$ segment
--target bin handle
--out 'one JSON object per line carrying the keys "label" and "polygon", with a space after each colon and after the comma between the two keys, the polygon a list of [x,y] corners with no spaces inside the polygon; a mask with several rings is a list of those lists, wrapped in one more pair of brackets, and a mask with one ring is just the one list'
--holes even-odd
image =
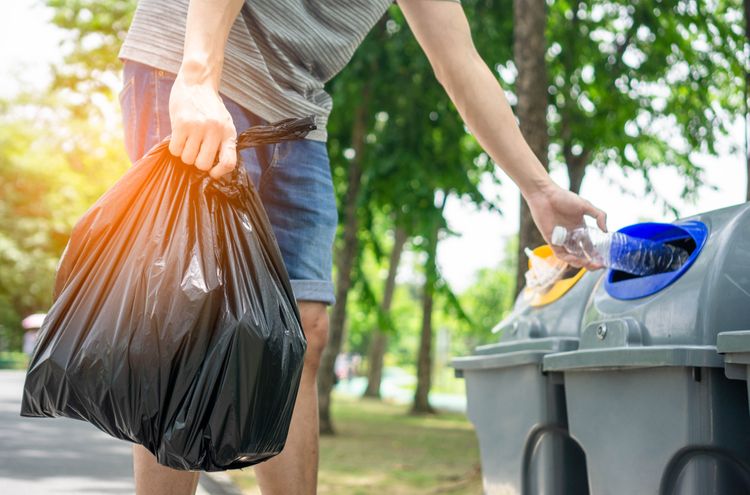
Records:
{"label": "bin handle", "polygon": [[[573,443],[580,450],[585,459],[585,453],[579,443],[573,439],[567,428],[557,424],[549,424],[536,427],[530,433],[524,446],[522,457],[521,490],[521,495],[534,495],[531,491],[531,462],[534,451],[542,438],[546,434],[556,434]],[[584,495],[588,495],[588,488]]]}
{"label": "bin handle", "polygon": [[702,455],[711,455],[712,457],[719,458],[736,468],[736,471],[744,477],[744,483],[746,488],[750,488],[750,465],[739,459],[728,449],[711,446],[697,446],[693,447],[687,447],[680,450],[671,458],[666,467],[660,484],[659,495],[669,495],[674,494],[677,481],[680,475],[692,458]]}

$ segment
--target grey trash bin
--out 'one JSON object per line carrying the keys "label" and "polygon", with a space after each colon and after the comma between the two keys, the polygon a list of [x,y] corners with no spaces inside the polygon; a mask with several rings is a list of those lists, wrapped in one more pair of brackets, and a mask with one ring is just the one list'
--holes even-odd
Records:
{"label": "grey trash bin", "polygon": [[580,448],[568,435],[563,385],[560,374],[542,372],[541,363],[545,354],[577,348],[580,323],[587,299],[600,273],[582,272],[552,288],[553,297],[525,310],[506,325],[499,343],[477,348],[474,355],[454,359],[452,363],[457,375],[466,379],[467,413],[475,428],[479,443],[485,495],[543,494],[548,495],[587,495],[585,458]]}
{"label": "grey trash bin", "polygon": [[597,495],[668,494],[710,495],[750,493],[750,423],[747,411],[747,392],[742,383],[727,379],[716,347],[717,333],[750,328],[750,205],[746,204],[703,214],[671,224],[638,224],[622,230],[628,234],[683,246],[691,252],[690,260],[678,271],[639,278],[615,271],[608,271],[594,290],[583,322],[579,349],[545,357],[544,370],[564,373],[570,434],[580,442],[587,456],[590,492]]}

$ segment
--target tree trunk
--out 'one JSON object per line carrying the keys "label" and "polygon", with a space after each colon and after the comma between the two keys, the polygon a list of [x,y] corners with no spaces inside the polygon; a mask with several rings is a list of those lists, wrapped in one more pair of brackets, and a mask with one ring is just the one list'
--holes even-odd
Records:
{"label": "tree trunk", "polygon": [[437,281],[436,255],[440,225],[441,215],[447,198],[446,194],[441,208],[432,213],[434,222],[428,235],[427,258],[425,265],[425,280],[422,293],[422,322],[417,363],[417,384],[411,414],[431,414],[435,412],[429,402],[429,392],[431,388],[432,376],[432,316],[435,288]]}
{"label": "tree trunk", "polygon": [[342,243],[336,253],[337,278],[336,283],[336,300],[331,313],[328,342],[322,356],[318,376],[320,433],[331,435],[335,433],[330,413],[331,395],[335,382],[335,365],[336,357],[340,353],[345,332],[346,309],[348,292],[352,284],[352,273],[359,246],[357,233],[358,227],[357,207],[360,190],[370,96],[370,87],[366,84],[363,90],[362,99],[355,112],[352,133],[352,142],[355,154],[348,167],[348,188],[345,196],[343,238]]}
{"label": "tree trunk", "polygon": [[[368,382],[367,387],[364,393],[364,397],[380,398],[380,388],[382,379],[383,363],[385,353],[387,346],[387,334],[379,329],[374,328],[372,338],[368,352]],[[407,233],[402,227],[396,227],[394,234],[394,244],[390,255],[388,273],[386,278],[381,306],[384,313],[386,314],[390,311],[393,295],[395,291],[395,282],[402,251],[407,239]]]}
{"label": "tree trunk", "polygon": [[576,161],[567,165],[569,180],[570,184],[569,189],[576,194],[580,194],[580,190],[585,173],[586,164],[576,160]]}
{"label": "tree trunk", "polygon": [[[545,59],[546,47],[545,35],[547,16],[545,0],[514,0],[514,61],[518,71],[516,83],[516,92],[518,100],[516,111],[522,133],[533,151],[542,164],[547,167],[547,156],[549,140],[546,117],[548,96],[548,85]],[[535,247],[545,242],[536,227],[526,203],[521,197],[520,214],[517,275],[516,282],[516,295],[524,285],[524,275],[527,259],[524,251],[525,247]]]}
{"label": "tree trunk", "polygon": [[[579,195],[590,154],[587,150],[578,155],[573,154],[572,147],[569,143],[570,137],[563,135],[565,142],[563,146],[563,153],[569,178],[569,190]],[[563,130],[564,134],[570,134],[566,132],[567,126],[563,126]]]}

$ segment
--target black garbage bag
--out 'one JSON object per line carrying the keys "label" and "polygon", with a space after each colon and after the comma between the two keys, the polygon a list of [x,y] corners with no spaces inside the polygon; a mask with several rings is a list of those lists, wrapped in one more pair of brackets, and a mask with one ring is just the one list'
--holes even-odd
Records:
{"label": "black garbage bag", "polygon": [[[306,345],[295,300],[276,241],[259,198],[242,166],[218,181],[169,154],[167,140],[156,146],[103,195],[75,226],[57,272],[53,305],[45,320],[26,376],[21,415],[37,417],[63,416],[87,421],[113,436],[146,446],[161,464],[178,469],[216,471],[250,466],[278,454],[284,446],[296,397]],[[238,148],[300,138],[314,127],[311,117],[251,128],[238,137]]]}

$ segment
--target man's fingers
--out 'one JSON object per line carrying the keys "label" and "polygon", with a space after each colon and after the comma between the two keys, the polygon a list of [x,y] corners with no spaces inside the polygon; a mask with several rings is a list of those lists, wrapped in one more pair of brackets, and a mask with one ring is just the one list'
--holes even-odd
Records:
{"label": "man's fingers", "polygon": [[563,256],[558,256],[561,260],[565,262],[569,265],[575,268],[585,268],[590,271],[595,271],[604,267],[599,264],[583,259],[577,258],[571,255],[565,255]]}
{"label": "man's fingers", "polygon": [[601,210],[599,210],[599,211],[595,218],[596,218],[598,227],[604,232],[607,232],[607,216],[605,212]]}
{"label": "man's fingers", "polygon": [[181,155],[181,159],[185,164],[190,165],[194,164],[199,151],[202,139],[201,140],[202,134],[195,133],[190,135],[187,139],[182,151]]}
{"label": "man's fingers", "polygon": [[235,139],[232,135],[232,137],[225,139],[222,143],[219,153],[219,160],[216,166],[213,167],[210,172],[210,176],[216,179],[232,171],[236,167],[237,161],[237,152]]}
{"label": "man's fingers", "polygon": [[562,248],[557,246],[552,246],[554,252],[556,257],[574,268],[585,268],[591,271],[597,270],[603,268],[603,266],[589,260],[579,258],[570,254]]}
{"label": "man's fingers", "polygon": [[574,256],[568,253],[563,247],[551,245],[551,247],[555,256],[562,261],[577,268],[582,267],[586,260],[581,260]]}
{"label": "man's fingers", "polygon": [[179,158],[182,154],[185,143],[187,136],[188,135],[179,128],[175,128],[170,138],[169,150],[172,155]]}
{"label": "man's fingers", "polygon": [[583,260],[568,254],[563,256],[559,258],[566,263],[576,268],[580,268],[586,266],[586,260]]}
{"label": "man's fingers", "polygon": [[553,245],[550,243],[549,245],[553,251],[554,255],[561,260],[565,261],[564,258],[570,254],[562,247]]}
{"label": "man's fingers", "polygon": [[608,231],[607,230],[606,221],[606,213],[593,205],[590,202],[586,201],[587,205],[586,214],[596,219],[597,224],[600,230],[604,232]]}
{"label": "man's fingers", "polygon": [[205,135],[201,145],[200,150],[195,161],[195,166],[201,170],[208,171],[213,165],[216,159],[220,144],[220,135],[216,132],[209,132]]}

